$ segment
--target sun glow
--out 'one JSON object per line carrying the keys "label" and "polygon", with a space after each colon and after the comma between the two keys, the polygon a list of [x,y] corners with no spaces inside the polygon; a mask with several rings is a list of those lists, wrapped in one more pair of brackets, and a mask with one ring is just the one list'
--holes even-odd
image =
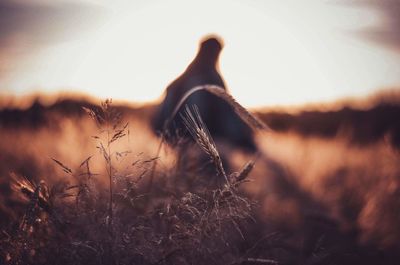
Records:
{"label": "sun glow", "polygon": [[[215,3],[217,7],[211,11],[207,5],[200,4],[196,6],[189,4],[182,10],[189,10],[205,16],[193,16],[192,12],[173,15],[165,12],[168,4],[171,11],[171,2],[164,6],[160,4],[148,7],[152,11],[150,17],[147,8],[127,15],[104,29],[104,33],[82,63],[72,80],[72,84],[79,84],[85,87],[98,87],[102,91],[115,91],[119,94],[123,93],[134,100],[150,100],[158,97],[162,92],[163,88],[184,70],[196,53],[198,41],[201,37],[210,33],[219,33],[225,41],[226,45],[221,56],[220,69],[232,92],[236,95],[240,94],[242,100],[249,104],[254,103],[253,95],[239,92],[260,89],[260,77],[267,77],[268,83],[264,89],[279,89],[283,87],[295,87],[299,84],[308,84],[307,87],[313,87],[318,84],[327,84],[327,80],[320,71],[314,58],[286,26],[248,6],[238,5],[231,5],[232,10],[227,10],[225,15],[221,16],[221,10],[225,9],[226,3]],[[251,19],[244,19],[239,23],[233,23],[242,16],[244,6],[253,13]],[[258,38],[259,32],[265,32],[266,37]],[[176,1],[176,10],[183,7]],[[291,78],[285,78],[289,73]],[[262,31],[258,27],[263,27]]]}
{"label": "sun glow", "polygon": [[107,21],[92,34],[90,38],[61,44],[48,49],[37,57],[34,70],[26,71],[20,79],[8,83],[16,91],[25,92],[27,88],[38,87],[51,91],[57,88],[70,88],[97,96],[143,102],[157,99],[161,96],[166,86],[182,72],[196,54],[198,42],[205,35],[212,33],[218,34],[224,39],[225,45],[220,58],[220,69],[232,94],[245,106],[256,106],[303,103],[313,101],[330,100],[340,97],[364,94],[378,88],[400,84],[400,68],[397,59],[388,53],[345,34],[345,30],[355,30],[357,25],[372,23],[380,20],[369,12],[354,11],[319,1],[309,0],[307,5],[298,1],[219,1],[204,0],[200,2],[171,0],[173,1],[150,1],[139,6],[126,4],[119,9],[113,9]]}

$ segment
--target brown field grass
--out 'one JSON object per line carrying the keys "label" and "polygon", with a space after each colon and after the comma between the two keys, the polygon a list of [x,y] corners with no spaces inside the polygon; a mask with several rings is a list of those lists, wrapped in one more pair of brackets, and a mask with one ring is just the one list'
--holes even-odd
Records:
{"label": "brown field grass", "polygon": [[[256,139],[259,153],[250,154],[234,148],[223,142],[215,142],[192,107],[183,115],[196,143],[181,141],[176,146],[164,143],[158,153],[160,141],[150,130],[148,119],[152,110],[130,110],[120,106],[98,106],[84,101],[69,105],[64,101],[46,107],[39,105],[27,109],[2,112],[0,151],[0,216],[0,263],[7,264],[347,264],[396,264],[399,259],[399,171],[399,151],[393,141],[393,130],[381,134],[378,138],[365,142],[356,141],[357,130],[337,130],[341,125],[335,125],[332,134],[306,133],[292,125],[289,130],[277,130],[270,124],[272,131],[258,133]],[[314,132],[326,121],[315,118]],[[89,109],[89,116],[81,107]]]}

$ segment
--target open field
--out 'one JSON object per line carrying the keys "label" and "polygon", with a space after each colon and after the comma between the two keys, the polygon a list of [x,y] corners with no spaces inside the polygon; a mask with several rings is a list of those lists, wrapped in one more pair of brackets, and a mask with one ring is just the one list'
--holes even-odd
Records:
{"label": "open field", "polygon": [[[82,107],[99,110],[97,102],[72,99],[61,99],[48,105],[36,102],[23,108],[9,105],[0,109],[0,256],[0,263],[9,264],[366,264],[398,264],[400,232],[400,152],[400,105],[393,102],[378,102],[366,108],[346,107],[327,110],[314,109],[292,113],[281,110],[258,112],[258,116],[271,127],[272,131],[256,133],[255,140],[259,151],[258,155],[244,152],[216,139],[216,148],[221,159],[223,174],[216,161],[206,162],[213,157],[194,143],[163,144],[159,153],[160,139],[150,130],[149,120],[154,111],[154,106],[135,107],[113,103],[108,110],[113,113],[108,121],[97,124]],[[122,115],[118,118],[110,118],[117,113]]]}

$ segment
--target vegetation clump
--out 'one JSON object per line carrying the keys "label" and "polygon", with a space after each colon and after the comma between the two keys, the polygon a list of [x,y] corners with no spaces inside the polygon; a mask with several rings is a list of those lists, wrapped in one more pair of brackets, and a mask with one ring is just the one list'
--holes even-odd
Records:
{"label": "vegetation clump", "polygon": [[[238,188],[246,181],[254,165],[254,161],[249,161],[240,172],[228,174],[225,170],[216,146],[196,107],[186,107],[186,111],[180,114],[187,128],[200,148],[208,157],[216,172],[210,175],[210,170],[190,172],[184,167],[177,168],[168,175],[156,169],[157,156],[142,162],[150,165],[140,174],[126,174],[118,170],[118,160],[130,156],[131,150],[116,150],[114,144],[123,138],[129,136],[129,123],[123,123],[121,117],[111,106],[111,100],[106,100],[98,109],[85,109],[98,126],[99,134],[93,137],[97,143],[96,147],[103,158],[107,181],[106,185],[99,180],[105,177],[92,171],[92,156],[87,157],[77,169],[72,169],[63,161],[51,158],[66,175],[67,180],[61,180],[51,186],[43,181],[38,182],[13,174],[13,189],[27,200],[26,210],[20,221],[8,230],[3,230],[0,248],[2,263],[7,264],[206,264],[230,264],[241,263],[243,259],[239,243],[244,240],[247,227],[252,221],[252,210],[255,203],[242,194]],[[146,179],[150,174],[153,179],[155,174],[160,174],[156,181]],[[130,166],[137,167],[139,161],[133,161]],[[207,179],[214,185],[206,185]],[[202,182],[196,183],[195,180],[202,178]],[[190,181],[193,185],[184,185]]]}

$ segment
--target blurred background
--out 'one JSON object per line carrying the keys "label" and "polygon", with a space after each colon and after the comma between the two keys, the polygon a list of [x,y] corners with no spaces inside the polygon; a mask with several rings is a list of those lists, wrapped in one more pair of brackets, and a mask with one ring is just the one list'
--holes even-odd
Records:
{"label": "blurred background", "polygon": [[137,102],[147,102],[159,99],[165,87],[184,70],[196,53],[199,41],[204,35],[212,33],[220,35],[226,43],[220,59],[220,69],[232,94],[246,107],[256,107],[323,102],[370,94],[382,89],[394,89],[400,84],[400,61],[399,2],[394,0],[308,0],[300,2],[294,0],[272,1],[251,0],[217,1],[140,1],[64,0],[34,0],[30,1],[14,0],[3,0],[0,5],[0,95],[28,95],[32,93],[79,92],[103,98],[109,97]]}
{"label": "blurred background", "polygon": [[[99,130],[81,107],[96,108],[104,98],[113,98],[115,107],[129,123],[130,136],[118,143],[117,149],[132,151],[132,155],[144,160],[154,158],[159,140],[150,128],[149,122],[169,83],[182,73],[197,53],[200,39],[209,34],[218,34],[225,43],[220,58],[220,72],[234,98],[261,118],[273,130],[266,134],[255,134],[255,141],[261,155],[244,190],[260,202],[259,224],[268,224],[269,231],[289,231],[289,237],[296,245],[313,233],[326,236],[328,246],[351,246],[351,253],[360,258],[359,264],[396,264],[399,251],[400,167],[399,158],[400,134],[400,1],[394,0],[245,0],[196,1],[116,0],[1,0],[0,5],[0,205],[1,226],[17,220],[24,203],[9,189],[10,171],[32,179],[55,183],[66,176],[50,158],[56,158],[72,168],[79,168],[80,162],[93,154],[93,171],[104,173],[101,157],[92,138]],[[252,157],[238,150],[229,150],[231,170],[237,170]],[[176,163],[176,154],[170,150],[161,157],[160,171]],[[332,221],[332,226],[319,222],[315,216],[322,216]],[[358,264],[351,260],[342,264]],[[100,174],[100,182],[106,179]]]}

